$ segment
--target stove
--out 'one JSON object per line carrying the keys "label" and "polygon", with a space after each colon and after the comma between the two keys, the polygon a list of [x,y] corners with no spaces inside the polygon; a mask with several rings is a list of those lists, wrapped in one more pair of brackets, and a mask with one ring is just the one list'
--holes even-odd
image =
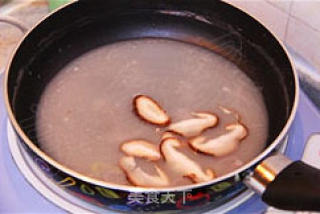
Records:
{"label": "stove", "polygon": [[[32,163],[20,148],[16,141],[12,128],[9,124],[3,102],[3,96],[1,93],[0,98],[0,137],[1,141],[0,148],[0,213],[11,213],[27,211],[33,213],[66,213],[66,211],[74,213],[85,212],[101,213],[106,211],[69,196],[59,189],[44,176],[39,171]],[[289,134],[288,143],[285,153],[287,156],[294,160],[302,158],[307,162],[315,166],[320,166],[319,158],[320,154],[320,145],[318,145],[320,138],[320,115],[318,110],[305,94],[301,92],[300,101],[296,118]],[[219,208],[206,213],[227,213],[231,214],[248,213],[262,213],[266,211],[267,207],[258,196],[249,191],[247,191],[233,200]],[[0,81],[3,82],[3,74],[1,74]],[[4,86],[0,85],[1,91]]]}

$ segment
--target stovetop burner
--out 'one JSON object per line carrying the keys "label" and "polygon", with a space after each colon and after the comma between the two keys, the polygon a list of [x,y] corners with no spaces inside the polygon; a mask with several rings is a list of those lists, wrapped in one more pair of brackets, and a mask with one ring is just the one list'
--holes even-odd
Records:
{"label": "stovetop burner", "polygon": [[[84,212],[107,212],[70,196],[59,189],[45,177],[40,173],[38,173],[37,168],[33,166],[15,141],[10,125],[8,125],[5,110],[3,103],[3,94],[0,93],[0,154],[0,213],[16,213],[20,212],[41,213],[65,213],[66,211],[75,213]],[[318,143],[320,139],[320,114],[318,109],[302,91],[300,97],[300,101],[296,118],[289,134],[288,145],[285,154],[293,160],[302,159],[312,165],[320,168],[320,144]],[[227,213],[231,214],[252,213],[264,213],[268,208],[257,195],[254,195],[251,191],[247,191],[233,200],[217,209],[207,212],[208,213]],[[37,1],[35,8],[28,12],[22,12],[24,22],[26,19],[29,26],[48,12],[45,6],[45,1]],[[312,87],[308,87],[316,81],[314,77],[307,72],[300,76],[303,88],[308,92],[314,102],[320,101],[319,93]],[[3,45],[5,40],[1,40],[0,47],[0,57],[9,55],[9,49],[13,50],[13,46],[21,36],[20,32],[16,31],[16,40],[9,45]],[[8,7],[5,13],[18,14],[16,10],[18,10],[35,1],[30,1],[21,5],[17,5],[13,7]],[[0,88],[2,91],[3,85],[3,74],[0,73]],[[6,61],[0,61],[0,72]],[[299,62],[297,68],[306,71],[300,66]],[[33,14],[30,20],[27,19],[28,15]],[[4,15],[4,9],[2,8],[0,13]],[[275,213],[274,209],[271,213]],[[40,6],[41,8],[35,9]]]}
{"label": "stovetop burner", "polygon": [[[99,208],[95,207],[75,198],[71,198],[58,188],[40,173],[37,172],[40,170],[33,166],[15,141],[15,137],[11,134],[12,130],[10,125],[8,125],[3,102],[3,97],[1,93],[0,98],[0,137],[1,141],[0,148],[0,190],[0,212],[23,212],[21,211],[37,212],[65,213],[64,210],[75,213],[84,212],[103,212]],[[320,134],[316,134],[320,129],[320,115],[317,109],[304,93],[301,93],[300,102],[296,118],[292,128],[289,134],[288,145],[285,153],[289,157],[294,160],[300,159],[302,156],[305,161],[311,164],[319,166],[320,145],[313,143],[320,138]],[[228,213],[232,214],[245,213],[261,213],[265,211],[267,207],[258,196],[249,191],[247,191],[232,201],[214,210],[207,213]],[[309,140],[305,149],[305,143]],[[306,151],[304,157],[303,154],[304,150]],[[3,74],[0,79],[2,82]]]}

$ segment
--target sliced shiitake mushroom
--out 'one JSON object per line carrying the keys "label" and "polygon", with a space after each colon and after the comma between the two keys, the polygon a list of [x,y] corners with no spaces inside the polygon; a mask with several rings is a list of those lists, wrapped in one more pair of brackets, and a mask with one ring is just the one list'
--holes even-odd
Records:
{"label": "sliced shiitake mushroom", "polygon": [[200,135],[203,131],[207,129],[215,126],[218,122],[218,117],[215,115],[211,113],[192,113],[192,114],[195,118],[183,120],[172,124],[168,127],[168,130],[179,134],[185,137],[192,137]]}
{"label": "sliced shiitake mushroom", "polygon": [[154,100],[152,98],[145,95],[139,95],[134,98],[133,103],[134,109],[136,113],[140,118],[149,123],[161,126],[166,126],[171,123],[170,122],[170,118],[164,109]]}
{"label": "sliced shiitake mushroom", "polygon": [[126,155],[131,156],[143,158],[154,161],[159,160],[161,157],[161,155],[157,146],[145,140],[130,140],[132,141],[128,141],[122,144],[120,148],[122,152],[124,152]]}
{"label": "sliced shiitake mushroom", "polygon": [[208,169],[204,172],[200,165],[182,153],[177,150],[177,148],[181,147],[182,143],[176,138],[170,137],[172,138],[166,138],[162,141],[160,146],[161,152],[163,155],[169,167],[173,169],[175,171],[183,176],[190,178],[193,182],[197,183],[211,180],[211,179],[215,178],[215,176],[214,172],[210,169]]}
{"label": "sliced shiitake mushroom", "polygon": [[166,175],[164,171],[157,166],[155,164],[155,170],[156,168],[157,175],[151,175],[142,170],[141,168],[137,166],[136,162],[134,157],[126,156],[121,158],[119,164],[121,168],[125,173],[126,174],[129,181],[131,183],[134,185],[144,187],[161,187],[168,186],[170,183],[168,176]]}
{"label": "sliced shiitake mushroom", "polygon": [[191,147],[195,150],[200,152],[218,157],[227,155],[233,152],[238,148],[239,144],[248,134],[247,128],[242,124],[238,123],[234,124],[233,124],[226,126],[227,133],[219,136],[219,137],[207,140],[206,137],[200,136],[190,140],[189,143]]}
{"label": "sliced shiitake mushroom", "polygon": [[174,133],[170,131],[166,131],[162,134],[161,139],[162,140],[164,140],[165,139],[174,137]]}

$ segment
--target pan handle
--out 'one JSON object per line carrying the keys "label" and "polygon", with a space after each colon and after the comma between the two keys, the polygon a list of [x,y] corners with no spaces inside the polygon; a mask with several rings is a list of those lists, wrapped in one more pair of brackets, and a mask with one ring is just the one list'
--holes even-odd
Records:
{"label": "pan handle", "polygon": [[276,155],[268,158],[255,168],[254,172],[244,180],[245,184],[262,195],[262,200],[269,205],[279,209],[289,210],[312,211],[320,211],[320,170],[304,163],[303,161],[292,161],[281,155]]}
{"label": "pan handle", "polygon": [[26,25],[24,24],[18,20],[12,17],[8,16],[0,16],[0,22],[4,22],[5,23],[13,26],[19,29],[22,33],[26,33],[28,31],[28,27],[24,26]]}

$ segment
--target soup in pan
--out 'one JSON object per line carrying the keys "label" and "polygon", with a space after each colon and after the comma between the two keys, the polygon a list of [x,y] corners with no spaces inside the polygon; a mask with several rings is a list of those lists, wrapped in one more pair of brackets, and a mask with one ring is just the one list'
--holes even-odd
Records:
{"label": "soup in pan", "polygon": [[41,98],[37,114],[37,136],[42,150],[54,159],[65,166],[85,175],[104,181],[118,184],[151,187],[178,186],[208,181],[232,171],[256,157],[265,147],[268,130],[267,112],[261,92],[247,76],[236,66],[222,57],[204,48],[176,41],[160,39],[140,39],[120,42],[104,46],[86,53],[70,63],[58,73],[48,85]]}

